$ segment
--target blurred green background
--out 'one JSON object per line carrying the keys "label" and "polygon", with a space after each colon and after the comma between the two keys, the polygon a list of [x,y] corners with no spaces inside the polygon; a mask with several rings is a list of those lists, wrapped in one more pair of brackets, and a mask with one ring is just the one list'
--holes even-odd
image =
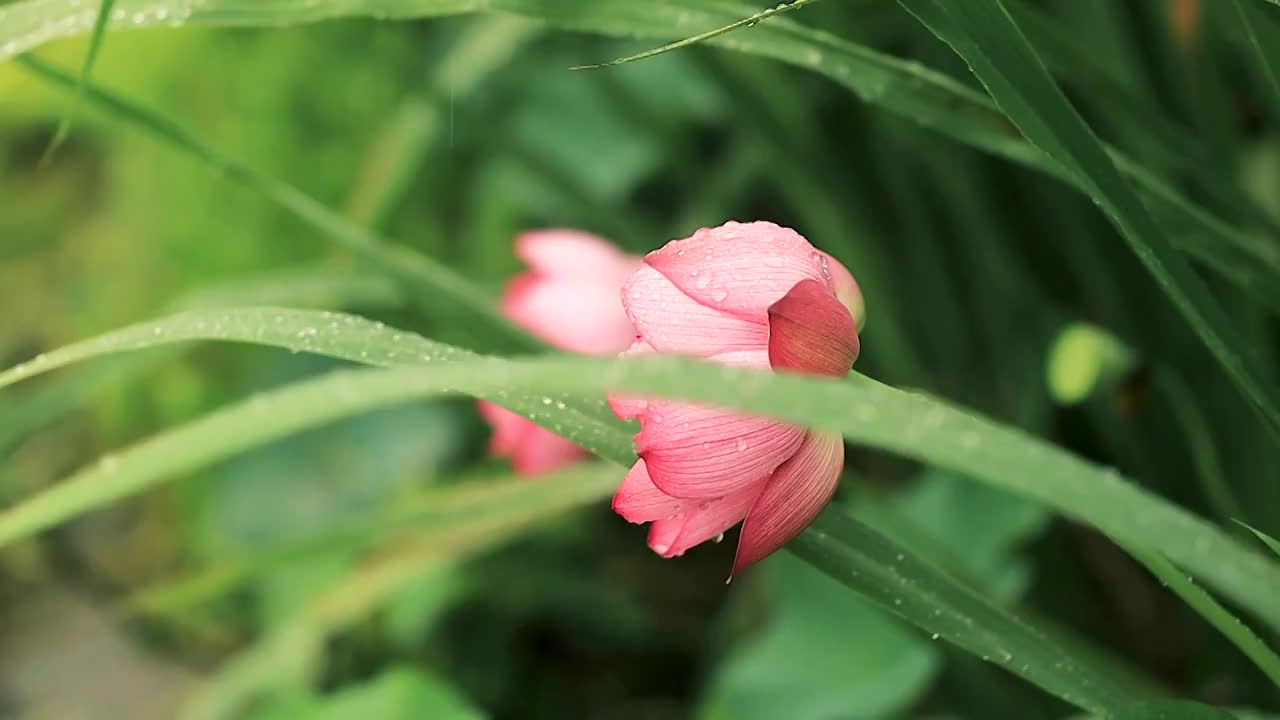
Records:
{"label": "blurred green background", "polygon": [[[94,81],[170,118],[210,148],[291,184],[354,221],[446,264],[497,295],[519,266],[511,239],[525,229],[556,226],[590,229],[639,254],[727,219],[767,219],[793,227],[848,266],[863,286],[869,313],[858,370],[888,383],[927,390],[1049,438],[1205,515],[1280,533],[1280,459],[1277,448],[1157,286],[1088,199],[1054,179],[962,146],[804,70],[704,46],[600,71],[569,71],[655,45],[562,32],[516,16],[495,15],[412,22],[349,20],[274,29],[165,29],[107,34]],[[193,703],[216,716],[253,718],[699,718],[705,720],[1069,717],[1073,710],[993,667],[909,629],[785,553],[725,587],[733,540],[663,561],[644,547],[644,533],[599,504],[561,514],[479,553],[326,532],[430,492],[510,473],[483,453],[487,431],[468,400],[439,400],[376,413],[282,441],[0,553],[0,718],[169,718]],[[82,101],[65,144],[40,162],[71,98],[12,62],[0,65],[0,362],[5,367],[86,336],[195,304],[266,304],[348,310],[445,341],[488,350],[467,318],[431,305],[253,190]],[[1030,0],[1013,4],[1072,99],[1101,134],[1213,213],[1269,234],[1280,222],[1280,104],[1225,0]],[[1025,501],[881,454],[851,448],[839,502],[907,547],[1136,666],[1151,682],[1215,705],[1277,709],[1280,697],[1234,649],[1114,545]],[[221,344],[109,358],[4,392],[0,413],[0,505],[37,491],[108,452],[261,390],[334,368],[334,361]],[[962,62],[894,2],[819,2],[792,18],[976,85]],[[1275,377],[1276,325],[1264,303],[1216,273],[1203,274]],[[42,47],[40,58],[73,70],[89,45],[81,38]]]}

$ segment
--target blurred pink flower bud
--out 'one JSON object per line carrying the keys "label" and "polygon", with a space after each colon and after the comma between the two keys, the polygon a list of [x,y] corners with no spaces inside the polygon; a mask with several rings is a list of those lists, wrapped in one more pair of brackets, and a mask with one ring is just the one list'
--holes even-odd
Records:
{"label": "blurred pink flower bud", "polygon": [[[623,253],[607,241],[587,233],[569,230],[545,230],[526,233],[516,239],[515,252],[531,269],[511,279],[501,304],[503,313],[516,324],[560,350],[591,354],[612,354],[626,348],[636,337],[618,296],[621,286],[638,268],[641,259]],[[579,458],[585,453],[571,442],[501,407],[480,401],[479,412],[493,429],[489,452],[499,457],[511,457],[514,469],[521,474],[538,474]]]}
{"label": "blurred pink flower bud", "polygon": [[[733,223],[702,231],[650,253],[623,288],[623,303],[639,337],[624,354],[659,352],[690,355],[739,366],[842,377],[848,373],[860,350],[855,318],[863,316],[861,295],[849,271],[792,230],[767,222]],[[641,421],[635,444],[639,457],[614,496],[613,509],[633,523],[651,522],[649,546],[664,557],[676,556],[744,521],[734,567],[734,573],[773,553],[807,526],[834,493],[843,464],[843,444],[840,435],[808,431],[790,424],[677,401],[614,395],[609,400],[617,415]]]}

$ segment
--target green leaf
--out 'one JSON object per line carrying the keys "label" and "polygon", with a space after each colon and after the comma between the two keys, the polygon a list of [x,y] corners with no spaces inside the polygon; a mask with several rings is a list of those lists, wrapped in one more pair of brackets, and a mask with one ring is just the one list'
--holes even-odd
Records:
{"label": "green leaf", "polygon": [[81,67],[80,75],[71,104],[56,128],[54,136],[44,154],[42,161],[47,161],[63,143],[70,131],[72,122],[89,82],[93,67],[100,51],[115,0],[101,0],[97,12],[91,34],[90,43]]}
{"label": "green leaf", "polygon": [[[243,342],[323,355],[362,364],[383,367],[428,365],[432,363],[475,360],[482,356],[349,314],[276,308],[242,308],[219,310],[200,310],[177,314],[158,321],[140,323],[38,356],[29,362],[0,373],[0,388],[89,358],[196,340],[218,340]],[[507,392],[506,388],[494,388],[486,399],[501,404],[537,422],[553,415],[557,420],[548,427],[586,448],[607,457],[630,456],[630,444],[622,425],[600,399],[584,402],[579,399]]]}
{"label": "green leaf", "polygon": [[844,584],[865,595],[902,618],[983,658],[1023,677],[1068,702],[1095,712],[1122,705],[1127,698],[1108,677],[1075,660],[1045,634],[989,603],[971,589],[937,571],[883,537],[841,515],[841,510],[829,508],[789,546],[794,552]]}
{"label": "green leaf", "polygon": [[1280,557],[1280,541],[1273,538],[1259,530],[1243,523],[1239,523],[1249,530],[1255,535],[1267,546]]}
{"label": "green leaf", "polygon": [[1222,709],[1186,701],[1163,701],[1157,702],[1134,704],[1105,716],[1105,720],[1235,720],[1236,716]]}
{"label": "green leaf", "polygon": [[[600,398],[610,391],[630,391],[693,399],[839,432],[856,442],[929,463],[1038,501],[1075,520],[1096,527],[1125,544],[1156,549],[1279,629],[1280,609],[1272,600],[1280,591],[1280,567],[1208,523],[1127,481],[1113,470],[1096,466],[1034,438],[929,397],[896,390],[859,375],[845,381],[821,380],[719,367],[679,358],[662,357],[622,362],[565,356],[518,362],[477,356],[350,316],[269,309],[249,309],[187,315],[137,326],[63,349],[0,375],[0,387],[50,368],[103,353],[199,338],[238,339],[378,364],[426,363],[430,368],[411,367],[377,373],[341,373],[285,388],[160,435],[119,457],[82,471],[71,480],[0,515],[0,546],[47,528],[81,512],[142,489],[167,476],[350,414],[444,392],[461,392],[502,404],[614,461],[628,465],[633,457],[627,430],[604,419],[603,403],[574,398]],[[191,457],[174,457],[177,448]]]}
{"label": "green leaf", "polygon": [[1242,651],[1275,684],[1280,688],[1280,658],[1251,630],[1159,553],[1128,547],[1127,551],[1146,566],[1157,578]]}
{"label": "green leaf", "polygon": [[778,603],[766,628],[723,661],[701,716],[709,718],[721,717],[736,720],[821,720],[846,716],[855,711],[860,718],[882,718],[902,710],[926,689],[940,668],[940,654],[907,629],[886,616],[865,599],[843,591],[835,581],[791,556],[781,555],[767,560],[760,572],[769,573]]}
{"label": "green leaf", "polygon": [[1274,435],[1280,436],[1280,394],[1248,345],[1237,332],[1229,315],[1222,309],[1199,278],[1173,248],[1096,136],[1066,99],[1000,0],[982,0],[961,5],[943,4],[935,0],[899,0],[901,4],[954,49],[967,62],[1006,114],[1029,140],[1070,172],[1095,200],[1248,401],[1255,408]]}
{"label": "green leaf", "polygon": [[1244,28],[1246,35],[1271,86],[1273,107],[1280,102],[1280,48],[1277,44],[1280,40],[1280,32],[1277,32],[1272,20],[1267,17],[1267,12],[1252,0],[1233,0],[1237,13]]}
{"label": "green leaf", "polygon": [[[1060,179],[1087,193],[1091,188],[1073,169],[1042,153],[1016,135],[989,99],[945,75],[778,17],[750,29],[709,39],[708,43],[785,62],[823,74],[872,104],[966,144]],[[698,29],[721,28],[755,12],[754,8],[720,0],[675,0],[653,5],[623,0],[503,0],[499,8],[488,0],[368,0],[337,4],[301,4],[288,0],[207,0],[195,6],[188,0],[118,0],[119,28],[195,24],[256,26],[304,23],[345,16],[436,17],[498,10],[528,16],[559,28],[610,35],[684,39]],[[1280,311],[1280,246],[1271,238],[1244,231],[1195,203],[1181,191],[1112,149],[1116,165],[1134,182],[1179,247],[1273,310]],[[243,165],[220,157],[171,122],[98,88],[92,88],[88,97],[104,109],[216,168],[235,169],[230,179],[251,185],[333,238],[403,274],[419,274],[433,287],[441,285],[466,303],[474,299],[443,270],[419,257],[367,249],[368,233],[335,224],[327,212],[289,186],[256,173],[246,180]],[[0,10],[0,61],[53,39],[86,31],[88,26],[61,0],[26,0]],[[73,88],[73,76],[29,59],[27,64],[45,79]]]}
{"label": "green leaf", "polygon": [[754,26],[761,22],[778,15],[799,9],[817,0],[789,0],[774,7],[765,9],[726,25],[647,51],[599,64],[576,66],[570,69],[579,70],[596,69],[620,65],[649,58],[675,50],[711,40],[741,28]]}

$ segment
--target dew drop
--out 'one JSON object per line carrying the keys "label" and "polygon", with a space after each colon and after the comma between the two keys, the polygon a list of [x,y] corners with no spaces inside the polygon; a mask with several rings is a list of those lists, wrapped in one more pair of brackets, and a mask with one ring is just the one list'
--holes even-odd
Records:
{"label": "dew drop", "polygon": [[749,446],[748,441],[744,438],[737,439],[735,444],[736,448],[739,452],[743,452],[747,450]]}

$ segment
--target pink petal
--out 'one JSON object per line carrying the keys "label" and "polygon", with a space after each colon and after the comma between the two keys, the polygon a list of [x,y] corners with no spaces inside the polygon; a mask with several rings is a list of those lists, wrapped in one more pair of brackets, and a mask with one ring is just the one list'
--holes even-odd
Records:
{"label": "pink petal", "polygon": [[766,309],[798,283],[809,278],[830,288],[827,257],[795,231],[767,222],[740,223],[730,222],[716,228],[703,228],[687,239],[671,242],[645,257],[645,263],[655,268],[687,295],[703,305],[755,322],[764,322]]}
{"label": "pink petal", "polygon": [[614,496],[612,504],[613,510],[633,524],[669,519],[679,514],[692,503],[671,497],[660,491],[653,483],[648,474],[644,460],[638,460],[631,468]]}
{"label": "pink petal", "polygon": [[772,367],[833,377],[843,377],[849,372],[859,352],[859,339],[849,312],[830,290],[815,281],[806,280],[799,283],[769,309],[770,327],[769,356]]}
{"label": "pink petal", "polygon": [[726,496],[766,478],[795,453],[803,441],[805,432],[800,428],[763,417],[738,415],[724,410],[665,400],[652,400],[641,417],[642,429],[636,437],[636,451],[646,462],[648,473],[657,487],[667,494],[679,498],[708,498]]}
{"label": "pink petal", "polygon": [[799,451],[775,472],[747,514],[740,537],[734,569],[737,573],[774,552],[801,532],[828,502],[836,489],[843,464],[843,441],[838,434],[813,432],[809,434]]}
{"label": "pink petal", "polygon": [[709,500],[677,517],[655,521],[651,526],[648,542],[653,550],[664,557],[680,556],[691,547],[716,537],[741,521],[748,510],[757,499],[763,487],[763,483],[757,483],[725,497]]}
{"label": "pink petal", "polygon": [[698,303],[682,291],[661,273],[644,264],[628,281],[623,289],[622,301],[628,315],[638,334],[657,351],[706,357],[723,353],[756,350],[767,346],[768,337],[767,323],[763,313],[757,321],[749,321]]}
{"label": "pink petal", "polygon": [[[607,401],[615,415],[624,420],[639,416],[645,412],[649,402],[642,398],[626,395],[611,394],[607,396]],[[657,351],[641,338],[637,338],[628,349],[618,356],[623,357],[635,355],[651,354]]]}
{"label": "pink petal", "polygon": [[527,273],[516,278],[510,283],[502,305],[503,314],[520,326],[558,348],[574,352],[597,354],[618,352],[635,338],[635,331],[627,317],[619,296],[621,280],[597,277],[587,274],[577,277],[548,277]]}
{"label": "pink petal", "polygon": [[585,273],[605,276],[618,279],[617,288],[639,265],[640,259],[626,254],[609,242],[595,235],[580,231],[564,229],[549,229],[523,233],[515,239],[515,254],[540,274],[551,276],[580,276]]}
{"label": "pink petal", "polygon": [[837,298],[849,311],[854,320],[856,330],[860,333],[865,324],[866,315],[864,299],[856,281],[850,272],[838,261],[826,253],[822,253],[828,262],[828,269],[833,289]]}
{"label": "pink petal", "polygon": [[501,457],[512,453],[519,442],[533,423],[522,417],[502,407],[483,401],[477,401],[478,412],[493,430],[489,444],[489,452],[496,457]]}
{"label": "pink petal", "polygon": [[557,435],[550,431],[534,424],[522,442],[512,453],[512,466],[518,475],[536,475],[545,473],[585,457],[586,451],[570,441]]}
{"label": "pink petal", "polygon": [[478,407],[481,415],[494,429],[489,445],[489,452],[496,457],[511,457],[513,466],[518,474],[529,475],[540,474],[577,460],[585,455],[585,451],[573,443],[504,408],[485,402],[479,402]]}

